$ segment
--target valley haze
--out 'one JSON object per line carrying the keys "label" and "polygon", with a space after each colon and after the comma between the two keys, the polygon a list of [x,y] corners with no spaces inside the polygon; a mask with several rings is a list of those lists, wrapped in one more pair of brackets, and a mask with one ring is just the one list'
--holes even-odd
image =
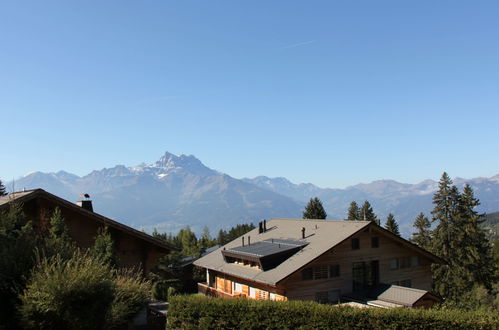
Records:
{"label": "valley haze", "polygon": [[[150,232],[155,228],[161,232],[175,232],[188,225],[199,234],[206,225],[214,236],[219,230],[243,223],[256,223],[261,220],[276,217],[301,218],[303,209],[309,199],[316,196],[321,199],[328,214],[328,219],[345,219],[351,200],[360,204],[368,199],[383,225],[388,213],[393,213],[400,226],[402,234],[407,237],[412,233],[412,223],[420,211],[431,217],[433,193],[438,189],[438,182],[429,179],[416,184],[401,183],[391,180],[380,180],[365,184],[359,184],[342,189],[324,188],[308,183],[295,184],[283,177],[271,178],[265,176],[237,179],[208,167],[193,155],[175,155],[167,152],[154,163],[128,167],[121,165],[94,171],[81,177],[62,170],[55,173],[32,172],[13,182],[7,183],[7,188],[16,190],[40,188],[71,201],[76,201],[82,193],[89,193],[93,201],[95,211],[131,226]],[[480,212],[493,212],[499,210],[499,174],[493,177],[471,179],[455,178],[454,183],[461,188],[466,183],[470,183],[481,202]]]}

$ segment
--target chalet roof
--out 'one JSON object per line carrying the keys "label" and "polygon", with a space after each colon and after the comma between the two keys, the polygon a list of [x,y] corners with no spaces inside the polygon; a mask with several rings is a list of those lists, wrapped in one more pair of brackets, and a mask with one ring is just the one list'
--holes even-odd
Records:
{"label": "chalet roof", "polygon": [[[258,282],[274,285],[281,281],[353,235],[369,227],[374,229],[389,237],[426,256],[435,262],[443,263],[441,259],[409,242],[395,235],[371,222],[367,221],[321,220],[275,218],[267,222],[268,231],[258,234],[258,227],[243,236],[251,236],[252,245],[257,243],[274,239],[289,240],[302,242],[306,245],[274,268],[265,270],[225,262],[222,251],[241,250],[242,237],[236,239],[217,250],[195,261],[194,265]],[[305,228],[305,238],[302,238],[302,228]]]}
{"label": "chalet roof", "polygon": [[35,189],[33,190],[29,190],[18,192],[14,192],[0,198],[0,209],[7,206],[9,202],[13,201],[24,202],[31,200],[38,197],[43,197],[52,201],[57,204],[70,208],[75,211],[83,214],[88,217],[92,218],[110,227],[127,233],[137,238],[145,241],[163,250],[179,250],[172,245],[151,236],[145,233],[94,212],[89,211],[75,204],[50,193],[42,189]]}

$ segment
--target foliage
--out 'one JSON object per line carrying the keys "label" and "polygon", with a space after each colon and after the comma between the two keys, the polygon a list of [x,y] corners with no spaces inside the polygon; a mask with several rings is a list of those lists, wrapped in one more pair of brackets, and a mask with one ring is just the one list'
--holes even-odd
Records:
{"label": "foliage", "polygon": [[398,224],[395,219],[394,215],[391,213],[389,213],[385,224],[385,228],[389,231],[398,236],[400,236],[399,228]]}
{"label": "foliage", "polygon": [[114,286],[109,268],[99,260],[91,257],[87,254],[75,253],[71,259],[65,260],[58,255],[54,257],[40,260],[38,265],[34,270],[26,289],[21,297],[23,303],[20,310],[25,327],[29,329],[100,329],[104,326],[106,311],[113,300]]}
{"label": "foliage", "polygon": [[0,324],[8,328],[16,328],[18,321],[16,309],[20,302],[19,295],[23,290],[28,279],[32,268],[34,266],[35,248],[38,240],[34,234],[31,222],[27,220],[22,210],[23,207],[21,203],[11,202],[7,210],[0,212],[0,307]]}
{"label": "foliage", "polygon": [[77,248],[70,236],[65,220],[63,216],[59,207],[56,207],[49,221],[49,225],[50,225],[48,234],[43,243],[42,251],[47,258],[52,256],[59,255],[66,259],[70,259]]}
{"label": "foliage", "polygon": [[162,280],[158,281],[153,285],[152,290],[153,297],[158,300],[167,301],[168,301],[169,293],[168,293],[170,288],[174,288],[177,292],[181,292],[183,288],[183,284],[181,280],[177,279],[171,279],[169,280]]}
{"label": "foliage", "polygon": [[305,209],[303,213],[303,219],[326,219],[327,215],[322,204],[322,203],[319,198],[315,197],[311,198],[307,205],[306,204]]}
{"label": "foliage", "polygon": [[412,242],[416,244],[422,248],[429,250],[431,247],[432,233],[431,229],[431,224],[428,218],[421,212],[416,218],[414,222],[413,227],[417,229],[417,232],[412,233],[411,243]]}
{"label": "foliage", "polygon": [[96,236],[94,244],[91,250],[92,255],[96,258],[98,258],[108,265],[115,267],[117,264],[117,259],[114,248],[114,242],[108,230],[107,226],[99,229],[98,235]]}
{"label": "foliage", "polygon": [[138,270],[137,271],[129,269],[120,269],[115,272],[114,287],[114,295],[113,300],[107,311],[104,329],[121,329],[148,303],[150,288],[150,283],[143,279]]}
{"label": "foliage", "polygon": [[231,228],[228,232],[224,230],[221,229],[218,234],[217,239],[217,243],[220,245],[224,245],[233,240],[241,236],[254,229],[256,227],[251,223],[249,224],[239,224],[234,227]]}
{"label": "foliage", "polygon": [[246,299],[221,299],[195,295],[191,296],[176,296],[170,299],[167,328],[172,329],[299,329],[465,329],[495,329],[499,322],[498,314],[484,312],[474,313],[457,310],[446,310],[445,312],[433,310],[389,309],[368,308],[364,309],[323,305],[312,302],[294,301],[287,302],[265,301],[258,301]]}
{"label": "foliage", "polygon": [[70,259],[63,258],[59,255],[49,258],[39,259],[25,290],[21,296],[22,304],[19,309],[25,329],[116,329],[127,323],[135,313],[143,307],[149,295],[149,284],[141,279],[139,273],[131,270],[125,271],[113,271],[108,264],[86,252],[76,251]]}
{"label": "foliage", "polygon": [[5,187],[1,180],[0,181],[0,197],[3,196],[7,195],[7,192]]}
{"label": "foliage", "polygon": [[348,210],[347,220],[360,220],[360,210],[357,203],[354,201],[352,201]]}
{"label": "foliage", "polygon": [[380,221],[377,217],[372,208],[371,204],[366,200],[362,206],[359,211],[359,220],[368,221],[374,222],[375,223],[379,225]]}
{"label": "foliage", "polygon": [[432,214],[436,226],[432,234],[432,251],[449,263],[433,265],[434,288],[437,293],[455,303],[466,300],[466,294],[479,284],[491,291],[497,265],[493,261],[492,251],[483,229],[480,225],[481,217],[474,209],[480,204],[474,196],[471,188],[468,184],[461,195],[456,186],[452,185],[452,179],[444,172],[439,183],[439,189],[435,194],[433,199],[434,207]]}

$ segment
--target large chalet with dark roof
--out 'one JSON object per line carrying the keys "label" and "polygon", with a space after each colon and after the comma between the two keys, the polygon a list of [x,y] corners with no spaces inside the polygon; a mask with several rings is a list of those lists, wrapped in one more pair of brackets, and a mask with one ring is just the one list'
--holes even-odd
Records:
{"label": "large chalet with dark roof", "polygon": [[336,303],[342,301],[355,301],[381,307],[425,307],[430,306],[440,299],[431,293],[431,264],[445,261],[423,249],[371,222],[365,221],[281,219],[273,219],[268,222],[259,224],[259,227],[194,262],[195,266],[206,269],[206,282],[197,284],[200,293],[227,298],[242,297],[267,300],[312,300],[328,303]]}
{"label": "large chalet with dark roof", "polygon": [[43,233],[48,228],[49,220],[56,207],[60,208],[71,237],[79,247],[88,248],[92,246],[100,229],[106,226],[113,239],[115,251],[118,261],[118,266],[125,267],[139,267],[146,273],[155,267],[159,258],[178,249],[172,245],[111,219],[94,212],[91,201],[87,199],[73,203],[40,189],[11,193],[0,198],[0,211],[5,210],[13,202],[22,203],[25,215],[33,224],[36,231]]}

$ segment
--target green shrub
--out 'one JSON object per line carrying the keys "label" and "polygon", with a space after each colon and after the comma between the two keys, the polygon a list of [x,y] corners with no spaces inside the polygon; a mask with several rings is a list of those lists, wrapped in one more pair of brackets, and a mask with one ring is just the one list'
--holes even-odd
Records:
{"label": "green shrub", "polygon": [[24,292],[21,297],[22,304],[19,308],[24,327],[30,329],[117,329],[127,324],[138,311],[143,308],[150,294],[149,283],[141,279],[139,273],[131,270],[125,271],[115,271],[102,259],[93,257],[90,252],[84,253],[77,251],[67,260],[60,255],[41,259],[35,268]]}
{"label": "green shrub", "polygon": [[147,304],[150,294],[150,283],[144,280],[139,274],[139,273],[132,270],[118,270],[116,273],[114,298],[111,306],[106,315],[106,320],[105,329],[119,329],[123,327]]}
{"label": "green shrub", "polygon": [[167,328],[172,329],[283,329],[428,329],[496,329],[499,325],[499,317],[493,313],[475,313],[456,310],[447,311],[399,309],[387,309],[369,308],[363,309],[323,305],[311,302],[293,301],[287,302],[265,301],[259,301],[244,299],[223,299],[206,297],[199,295],[190,296],[175,296],[170,299]]}
{"label": "green shrub", "polygon": [[41,260],[34,270],[26,289],[21,297],[22,304],[20,308],[21,316],[26,328],[35,329],[102,329],[105,319],[106,311],[113,300],[114,286],[112,275],[109,268],[99,260],[92,258],[87,254],[76,252],[71,259],[65,259],[58,255],[51,258]]}
{"label": "green shrub", "polygon": [[165,301],[168,301],[169,294],[168,293],[169,288],[174,288],[176,292],[180,292],[183,288],[183,284],[181,280],[175,279],[171,279],[167,280],[162,280],[158,281],[153,285],[152,292],[154,299]]}

